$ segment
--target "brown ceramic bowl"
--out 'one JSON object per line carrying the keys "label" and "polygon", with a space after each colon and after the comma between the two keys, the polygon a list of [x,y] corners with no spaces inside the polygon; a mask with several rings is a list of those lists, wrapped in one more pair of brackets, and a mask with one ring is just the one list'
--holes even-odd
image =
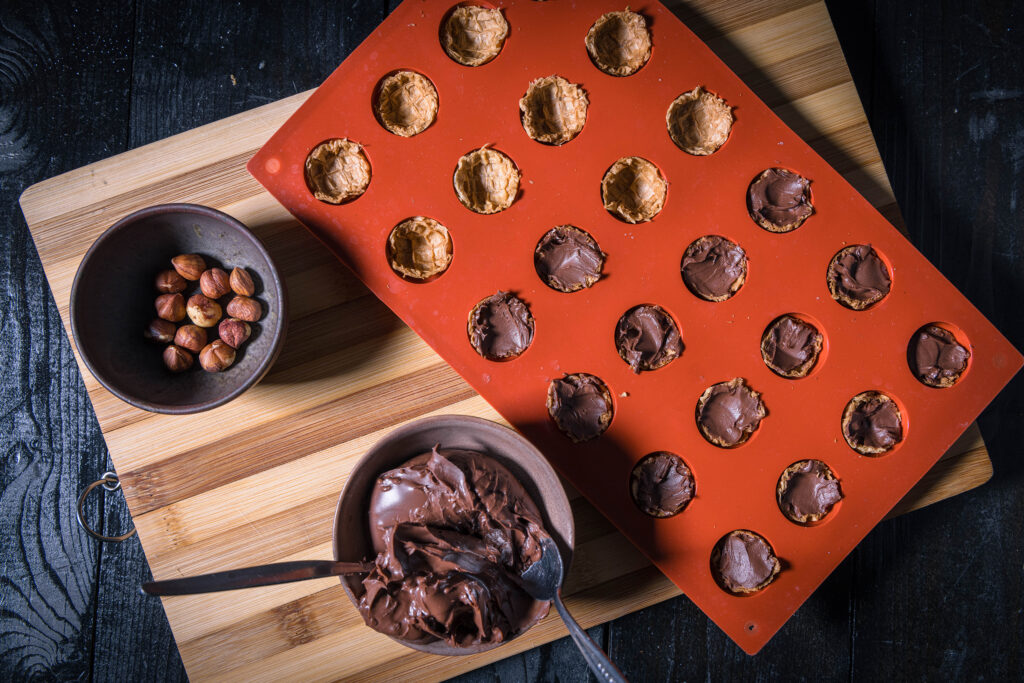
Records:
{"label": "brown ceramic bowl", "polygon": [[[167,204],[145,208],[120,219],[94,242],[81,262],[73,284],[70,303],[72,334],[81,358],[98,381],[119,398],[139,408],[160,413],[179,414],[194,413],[218,407],[240,395],[264,376],[281,350],[287,316],[286,294],[279,273],[265,247],[241,222],[215,209],[191,204]],[[163,346],[144,339],[143,332],[155,315],[155,276],[170,267],[170,258],[183,253],[199,253],[211,267],[244,267],[252,274],[256,289],[255,298],[263,304],[264,316],[253,328],[251,339],[238,351],[236,362],[222,373],[207,373],[198,367],[198,358],[190,371],[175,375],[166,370],[162,358]]]}
{"label": "brown ceramic bowl", "polygon": [[[424,418],[397,429],[376,443],[355,466],[341,494],[334,525],[334,556],[338,561],[360,561],[374,557],[369,535],[368,507],[373,485],[379,475],[438,445],[445,449],[467,449],[488,455],[511,471],[540,509],[545,527],[555,540],[561,552],[566,573],[570,567],[574,537],[574,523],[569,501],[557,475],[540,452],[519,433],[490,421],[471,416],[449,415]],[[462,655],[479,653],[512,641],[514,637],[504,642],[464,648],[453,647],[443,642],[413,643],[394,638],[398,642],[411,648],[435,654]],[[362,594],[361,575],[342,577],[343,588],[355,606]],[[532,611],[532,620],[519,636],[538,622],[548,610],[548,602],[536,602]]]}

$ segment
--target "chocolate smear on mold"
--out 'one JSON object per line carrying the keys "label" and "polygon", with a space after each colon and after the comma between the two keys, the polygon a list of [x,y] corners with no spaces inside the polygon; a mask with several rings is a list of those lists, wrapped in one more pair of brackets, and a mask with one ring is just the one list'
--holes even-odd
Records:
{"label": "chocolate smear on mold", "polygon": [[682,150],[690,155],[704,156],[713,154],[727,141],[734,119],[731,107],[722,99],[698,86],[691,91],[682,94],[673,101],[666,114],[666,123],[671,139]]}
{"label": "chocolate smear on mold", "polygon": [[645,456],[632,470],[630,480],[630,490],[634,502],[641,511],[650,516],[658,518],[665,518],[673,516],[683,511],[693,498],[695,486],[691,471],[679,456],[668,452],[660,451]]}
{"label": "chocolate smear on mold", "polygon": [[614,76],[629,76],[636,72],[647,63],[651,54],[651,36],[643,16],[628,9],[624,11],[615,11],[607,13],[598,18],[589,30],[585,40],[586,47],[592,61],[601,71]]}
{"label": "chocolate smear on mold", "polygon": [[535,250],[534,259],[536,271],[542,280],[550,287],[561,292],[569,293],[593,286],[601,277],[605,256],[594,239],[585,231],[570,225],[563,225],[551,229],[541,238]]}
{"label": "chocolate smear on mold", "polygon": [[946,388],[956,383],[966,369],[971,355],[967,348],[958,343],[955,336],[945,329],[932,324],[919,330],[913,337],[909,356],[912,370],[919,381],[929,386],[937,388]]}
{"label": "chocolate smear on mold", "polygon": [[724,448],[730,448],[743,444],[760,425],[761,420],[768,414],[759,393],[754,391],[747,386],[743,378],[735,378],[727,382],[718,383],[706,389],[698,400],[696,416],[698,426],[703,436],[714,445]]}
{"label": "chocolate smear on mold", "polygon": [[649,221],[655,217],[663,208],[667,192],[667,184],[660,171],[653,163],[640,157],[624,157],[616,161],[605,174],[602,181],[602,199],[605,209],[621,220],[632,224]]}
{"label": "chocolate smear on mold", "polygon": [[559,429],[574,442],[583,442],[600,436],[610,425],[613,415],[613,405],[611,395],[605,383],[596,376],[585,373],[575,373],[553,380],[549,385],[546,404],[549,414]]}
{"label": "chocolate smear on mold", "polygon": [[854,310],[862,310],[870,307],[882,299],[890,292],[891,280],[888,268],[870,245],[852,245],[843,249],[834,256],[827,271],[827,283],[832,297],[841,304]]}
{"label": "chocolate smear on mold", "polygon": [[772,232],[788,232],[797,228],[814,212],[810,197],[810,180],[788,170],[779,168],[772,168],[764,171],[752,182],[748,190],[748,208],[752,219],[763,228]]}
{"label": "chocolate smear on mold", "polygon": [[822,347],[822,336],[815,326],[791,315],[784,315],[774,321],[764,332],[761,343],[761,352],[763,360],[772,371],[781,376],[789,378],[801,378],[806,376],[815,366]]}
{"label": "chocolate smear on mold", "polygon": [[525,94],[519,102],[522,124],[530,138],[542,143],[552,145],[561,145],[570,141],[581,132],[585,124],[589,100],[587,95],[581,86],[556,75],[552,75],[531,82]]}
{"label": "chocolate smear on mold", "polygon": [[666,365],[681,354],[683,347],[679,331],[673,319],[660,306],[644,304],[630,309],[619,319],[615,333],[616,347],[621,358],[637,373],[658,369]]}
{"label": "chocolate smear on mold", "polygon": [[902,416],[896,403],[888,396],[880,392],[868,391],[857,395],[848,403],[844,411],[841,424],[844,437],[850,447],[862,455],[877,456],[890,450],[898,444],[903,438]]}
{"label": "chocolate smear on mold", "polygon": [[388,239],[387,254],[392,269],[401,276],[416,281],[424,281],[442,274],[451,263],[453,250],[451,237],[447,229],[437,221],[429,217],[417,216],[399,223],[391,232]]}
{"label": "chocolate smear on mold", "polygon": [[774,581],[782,567],[770,544],[761,535],[745,530],[734,530],[719,541],[712,552],[711,561],[712,570],[721,586],[729,592],[740,595],[754,593],[761,590]]}
{"label": "chocolate smear on mold", "polygon": [[734,295],[744,284],[747,271],[747,258],[743,249],[734,242],[716,235],[707,235],[699,238],[689,245],[684,253],[681,265],[681,273],[685,284],[692,293],[706,301],[717,302],[725,301]]}
{"label": "chocolate smear on mold", "polygon": [[534,328],[534,320],[527,305],[520,299],[509,292],[499,291],[497,293],[482,300],[470,312],[468,324],[468,335],[473,348],[485,359],[496,361],[510,360],[519,356],[527,349],[533,340]]}
{"label": "chocolate smear on mold", "polygon": [[819,521],[829,514],[833,508],[843,497],[839,482],[830,468],[823,461],[810,459],[800,461],[788,467],[781,476],[777,486],[777,501],[780,509],[787,518],[799,524],[807,524]]}
{"label": "chocolate smear on mold", "polygon": [[510,30],[501,10],[475,6],[459,6],[454,9],[445,24],[442,34],[442,46],[450,58],[460,64],[473,67],[485,64],[496,58],[501,51]]}
{"label": "chocolate smear on mold", "polygon": [[309,154],[305,163],[305,177],[308,188],[317,200],[332,204],[341,204],[359,197],[366,191],[371,179],[371,167],[359,144],[344,138],[327,140],[316,146]]}
{"label": "chocolate smear on mold", "polygon": [[506,641],[533,625],[547,613],[524,592],[517,580],[520,574],[542,556],[541,543],[548,538],[539,509],[516,478],[498,462],[477,452],[436,448],[378,476],[371,495],[369,518],[370,536],[376,556],[373,568],[361,581],[364,591],[357,602],[361,616],[372,629],[407,642],[426,643],[441,641],[453,647],[470,647]]}

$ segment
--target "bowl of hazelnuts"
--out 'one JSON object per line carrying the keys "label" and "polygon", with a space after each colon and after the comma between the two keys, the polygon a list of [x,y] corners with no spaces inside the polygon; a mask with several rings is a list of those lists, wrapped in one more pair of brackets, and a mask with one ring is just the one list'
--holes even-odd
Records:
{"label": "bowl of hazelnuts", "polygon": [[205,411],[229,402],[261,379],[276,359],[283,343],[287,302],[282,279],[264,245],[242,223],[227,214],[205,206],[186,204],[167,204],[145,208],[119,220],[96,240],[81,262],[72,287],[70,306],[72,333],[81,358],[98,381],[119,398],[139,408],[160,413],[181,414]]}

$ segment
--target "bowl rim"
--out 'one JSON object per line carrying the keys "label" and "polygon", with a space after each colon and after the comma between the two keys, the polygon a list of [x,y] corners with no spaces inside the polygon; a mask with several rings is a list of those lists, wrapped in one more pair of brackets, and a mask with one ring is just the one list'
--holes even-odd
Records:
{"label": "bowl rim", "polygon": [[[69,300],[69,315],[73,340],[79,357],[96,380],[106,389],[118,398],[135,407],[154,413],[177,415],[198,413],[216,408],[233,400],[250,388],[265,376],[279,355],[284,343],[288,310],[287,291],[276,264],[263,244],[243,222],[224,212],[204,205],[185,203],[164,203],[142,208],[122,217],[104,231],[89,247],[78,266],[72,285]],[[272,282],[277,295],[278,324],[273,332],[274,336],[268,352],[249,377],[237,387],[223,396],[209,401],[176,405],[163,404],[135,396],[120,390],[96,368],[81,345],[76,303],[83,272],[96,251],[113,236],[133,224],[152,215],[167,213],[188,213],[197,214],[229,225],[245,238],[266,261],[270,267],[269,277],[263,278],[265,283]]]}
{"label": "bowl rim", "polygon": [[[410,421],[393,429],[376,441],[359,459],[350,471],[338,499],[332,526],[332,553],[335,561],[339,561],[339,526],[341,522],[342,505],[355,472],[369,463],[376,454],[390,442],[397,440],[423,429],[454,421],[469,429],[505,433],[523,445],[524,449],[534,457],[544,476],[550,476],[556,484],[567,513],[565,537],[558,529],[550,529],[553,525],[548,509],[535,500],[545,524],[554,539],[562,558],[564,567],[563,582],[569,573],[575,549],[575,518],[570,500],[564,485],[550,462],[536,446],[519,431],[491,420],[477,416],[451,413],[424,417]],[[482,648],[478,647],[457,649],[440,642],[412,643],[393,636],[386,637],[404,646],[419,651],[446,656],[472,655],[492,650],[517,639],[539,623],[507,640],[489,644]],[[347,597],[358,615],[358,601],[342,575],[340,581]],[[540,488],[535,482],[532,488]]]}

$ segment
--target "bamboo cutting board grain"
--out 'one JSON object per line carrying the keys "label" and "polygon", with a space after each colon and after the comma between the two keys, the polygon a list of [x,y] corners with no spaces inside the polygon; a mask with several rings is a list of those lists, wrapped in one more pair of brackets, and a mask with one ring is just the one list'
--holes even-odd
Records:
{"label": "bamboo cutting board grain", "polygon": [[[128,212],[159,202],[195,202],[222,209],[248,224],[273,254],[288,284],[292,314],[286,346],[269,376],[238,400],[211,412],[189,416],[156,416],[128,406],[109,394],[86,372],[82,372],[154,575],[158,579],[259,563],[331,556],[331,526],[337,496],[352,465],[368,447],[398,424],[430,414],[466,413],[501,421],[497,414],[432,351],[376,299],[246,173],[245,162],[309,95],[303,93],[63,175],[28,188],[20,200],[66,327],[71,280],[86,249],[103,230]],[[477,656],[445,659],[411,651],[366,628],[334,578],[247,591],[166,599],[164,604],[188,673],[193,680],[370,679],[389,677],[445,678],[565,635],[561,622],[551,617],[509,646]],[[673,8],[777,113],[895,223],[899,213],[823,2],[771,2],[702,0]],[[572,490],[578,546],[567,589],[569,607],[586,627],[677,595],[678,591]],[[991,466],[977,427],[973,425],[892,514],[908,511],[977,486],[991,477]]]}

